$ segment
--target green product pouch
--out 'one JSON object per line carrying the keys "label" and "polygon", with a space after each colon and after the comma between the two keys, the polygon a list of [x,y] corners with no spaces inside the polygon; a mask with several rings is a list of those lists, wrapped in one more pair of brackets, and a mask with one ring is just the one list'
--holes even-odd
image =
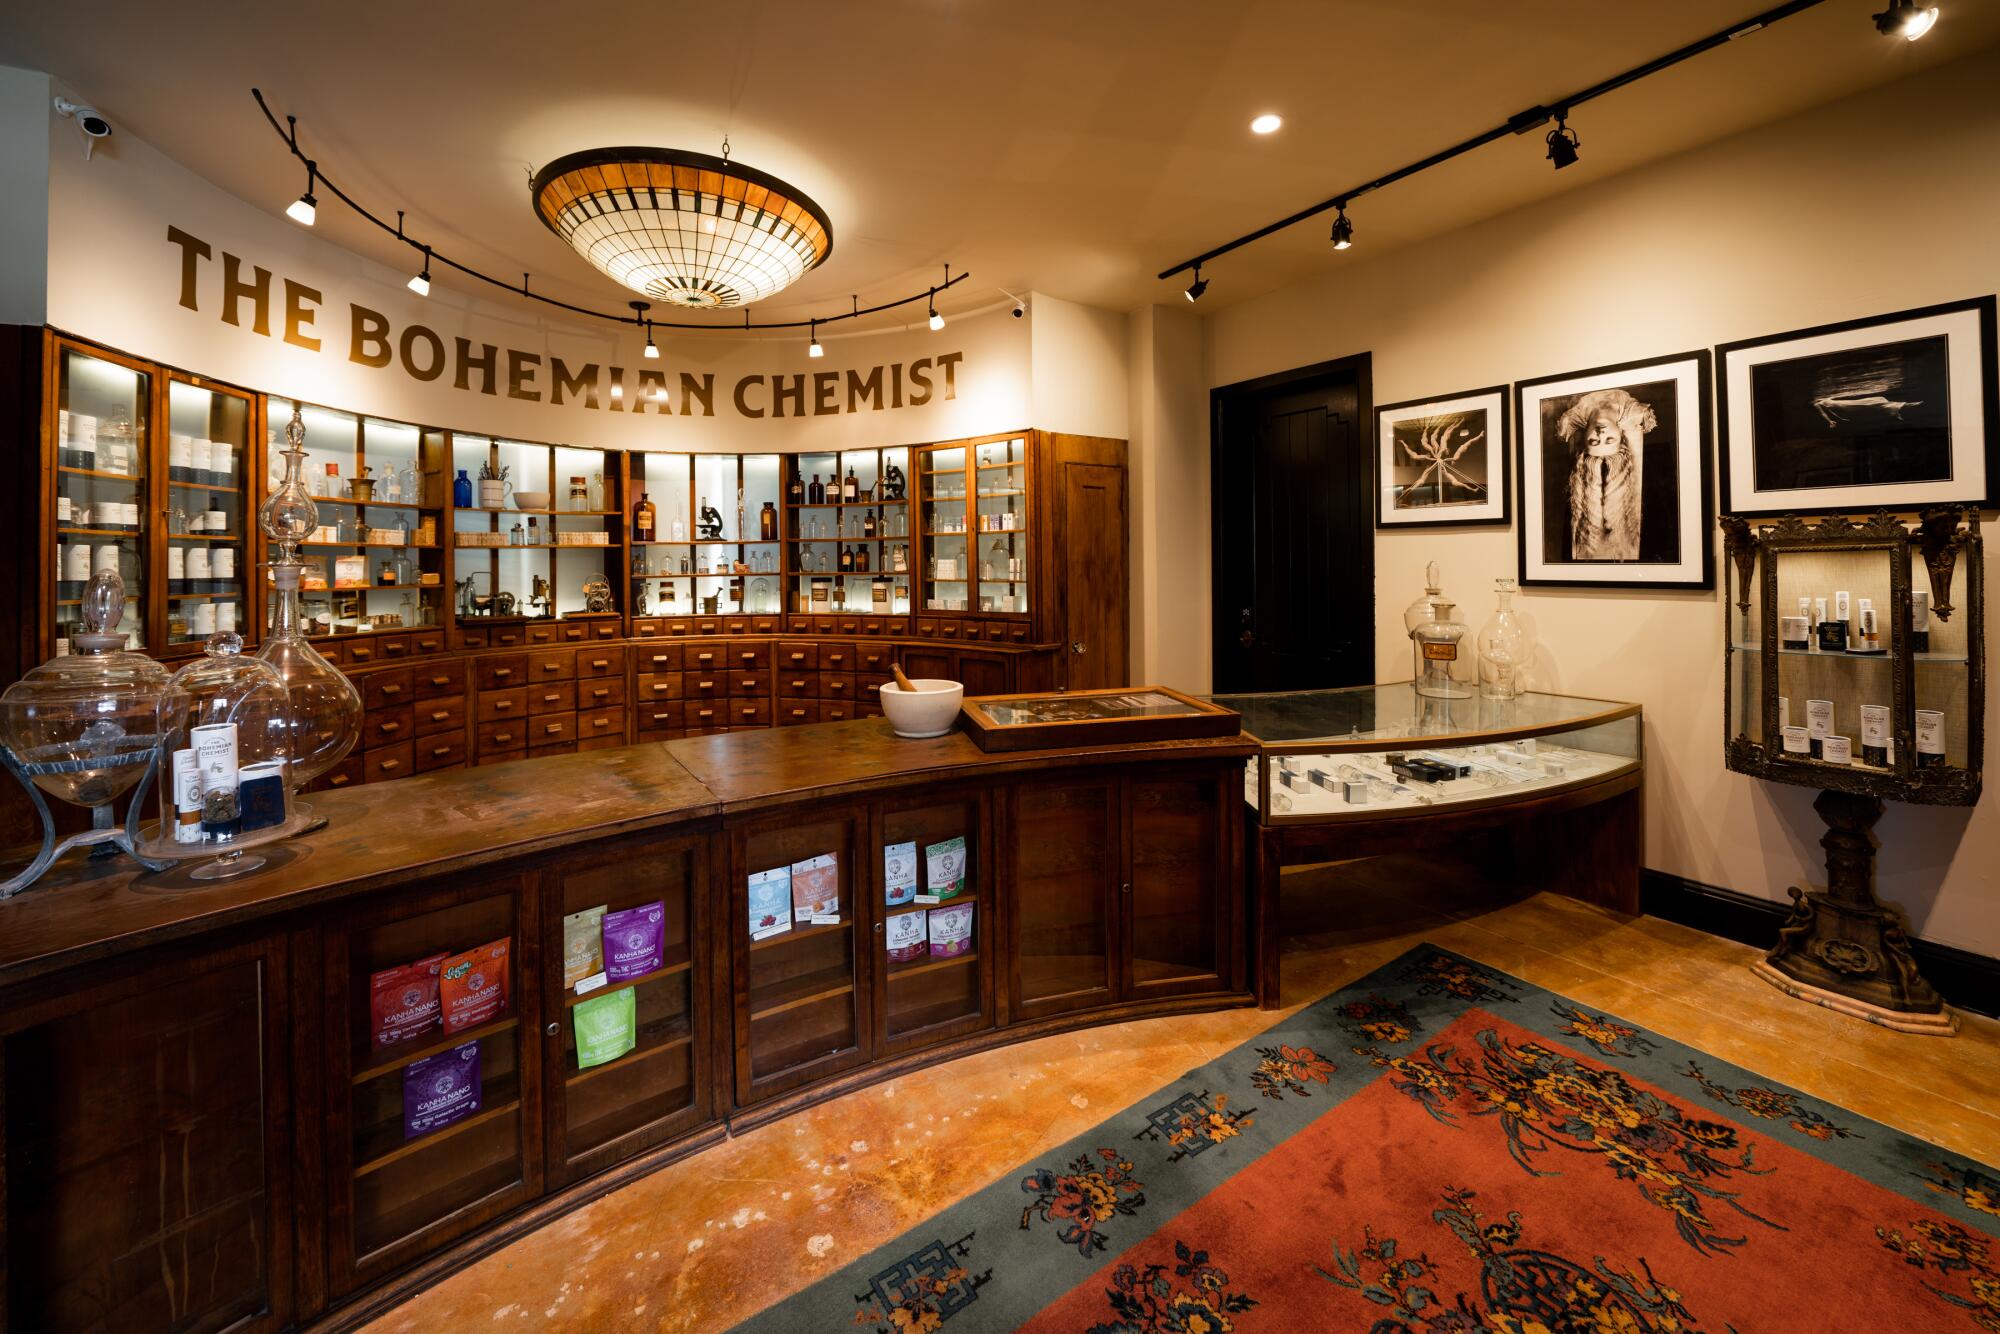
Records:
{"label": "green product pouch", "polygon": [[617,992],[581,1001],[572,1010],[578,1069],[588,1069],[615,1059],[633,1050],[636,1045],[636,1010],[634,990],[629,987]]}

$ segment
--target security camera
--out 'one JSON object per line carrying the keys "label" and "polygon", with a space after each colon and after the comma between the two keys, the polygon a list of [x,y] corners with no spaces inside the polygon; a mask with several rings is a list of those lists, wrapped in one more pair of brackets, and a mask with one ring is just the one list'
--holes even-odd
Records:
{"label": "security camera", "polygon": [[1025,304],[1017,300],[1012,310],[1012,314],[1014,318],[1025,318],[1026,310]]}
{"label": "security camera", "polygon": [[85,157],[89,160],[95,141],[109,137],[112,132],[112,126],[95,107],[58,97],[54,101],[54,107],[58,114],[66,118],[73,118],[85,140]]}

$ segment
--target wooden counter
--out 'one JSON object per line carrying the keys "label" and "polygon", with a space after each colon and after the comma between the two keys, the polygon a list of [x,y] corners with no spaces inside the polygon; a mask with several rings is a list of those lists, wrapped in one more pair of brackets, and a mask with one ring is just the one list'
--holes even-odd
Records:
{"label": "wooden counter", "polygon": [[[223,883],[81,859],[0,907],[0,1029],[7,1329],[344,1327],[523,1229],[729,1133],[870,1081],[986,1046],[1113,1019],[1253,1003],[1239,791],[1251,744],[1240,738],[988,755],[959,735],[905,742],[878,719],[694,738],[438,773],[309,797],[329,828],[272,849],[269,867]],[[572,1018],[581,996],[563,984],[564,916],[602,905],[614,911],[659,903],[665,919],[661,965],[590,995],[632,993],[636,1046],[610,1063],[579,1068]],[[510,943],[508,1005],[472,1028],[376,1044],[369,979],[381,970],[503,939]],[[964,954],[890,960],[884,928],[926,908],[884,899],[883,848],[965,838],[973,936]],[[746,882],[750,873],[827,853],[838,858],[838,919],[751,940]],[[477,1042],[482,1105],[457,1123],[406,1140],[404,1100],[413,1065]]]}

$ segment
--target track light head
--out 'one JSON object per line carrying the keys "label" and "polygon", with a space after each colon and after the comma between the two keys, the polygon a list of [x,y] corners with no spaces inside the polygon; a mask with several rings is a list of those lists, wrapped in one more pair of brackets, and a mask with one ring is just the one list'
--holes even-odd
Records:
{"label": "track light head", "polygon": [[935,288],[930,295],[928,311],[928,326],[931,331],[941,331],[945,326],[945,320],[936,309],[935,302]]}
{"label": "track light head", "polygon": [[1914,0],[1889,0],[1888,6],[1884,11],[1873,16],[1878,32],[1885,36],[1900,37],[1909,41],[1915,41],[1927,34],[1934,26],[1939,16],[1939,7],[1920,5]]}
{"label": "track light head", "polygon": [[1342,251],[1352,247],[1353,241],[1353,224],[1345,214],[1344,202],[1337,205],[1337,215],[1330,232],[1330,239],[1335,250]]}
{"label": "track light head", "polygon": [[1208,288],[1209,284],[1208,280],[1202,277],[1200,271],[1200,265],[1196,264],[1193,268],[1194,278],[1183,294],[1190,303],[1198,301]]}
{"label": "track light head", "polygon": [[658,359],[660,354],[653,338],[650,320],[647,315],[651,304],[641,300],[633,300],[627,303],[635,311],[635,320],[645,331],[647,339],[641,354],[647,359]]}
{"label": "track light head", "polygon": [[1560,170],[1577,162],[1579,157],[1580,139],[1566,124],[1566,113],[1558,113],[1556,127],[1546,135],[1547,156],[1556,170]]}
{"label": "track light head", "polygon": [[301,225],[309,227],[314,225],[316,218],[316,200],[313,193],[313,188],[316,183],[316,171],[313,164],[308,162],[308,184],[303,194],[286,208],[286,215]]}
{"label": "track light head", "polygon": [[815,359],[824,357],[824,350],[817,340],[816,331],[816,320],[811,324],[811,331],[808,352],[808,356]]}
{"label": "track light head", "polygon": [[424,264],[421,272],[410,279],[407,284],[408,289],[420,296],[427,297],[430,293],[430,257],[428,246],[424,250]]}

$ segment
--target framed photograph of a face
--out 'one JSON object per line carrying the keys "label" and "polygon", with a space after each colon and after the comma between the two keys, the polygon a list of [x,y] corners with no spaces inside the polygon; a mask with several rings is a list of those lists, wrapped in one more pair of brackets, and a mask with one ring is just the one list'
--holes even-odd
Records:
{"label": "framed photograph of a face", "polygon": [[1709,499],[1711,358],[1706,350],[1528,381],[1515,385],[1521,508],[1518,538],[1523,586],[1710,588],[1713,583],[1712,513]]}
{"label": "framed photograph of a face", "polygon": [[1507,388],[1502,386],[1382,406],[1376,409],[1377,525],[1382,528],[1437,525],[1505,525],[1509,520]]}
{"label": "framed photograph of a face", "polygon": [[1722,510],[1750,515],[1914,508],[1937,504],[1988,504],[2000,493],[2000,409],[1996,409],[1995,297],[1988,297],[1731,343],[1720,347],[1719,415],[1722,423]]}

